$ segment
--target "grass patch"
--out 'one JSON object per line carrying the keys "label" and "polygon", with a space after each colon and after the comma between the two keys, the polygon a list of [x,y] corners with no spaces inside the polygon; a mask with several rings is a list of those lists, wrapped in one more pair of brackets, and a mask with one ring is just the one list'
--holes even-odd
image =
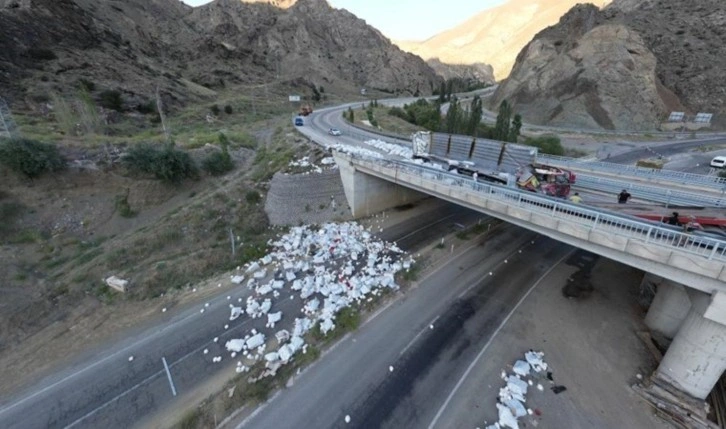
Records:
{"label": "grass patch", "polygon": [[645,160],[639,160],[636,162],[636,166],[639,167],[654,169],[658,169],[658,170],[662,169],[663,165],[663,161]]}
{"label": "grass patch", "polygon": [[405,282],[409,283],[417,280],[420,274],[421,268],[418,263],[413,263],[409,268],[400,271],[400,278]]}

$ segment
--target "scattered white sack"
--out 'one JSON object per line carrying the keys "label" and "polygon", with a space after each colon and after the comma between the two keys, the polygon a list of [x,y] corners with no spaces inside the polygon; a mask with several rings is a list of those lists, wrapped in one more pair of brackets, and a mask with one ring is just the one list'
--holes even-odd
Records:
{"label": "scattered white sack", "polygon": [[231,282],[235,284],[240,284],[243,282],[244,278],[244,276],[236,275],[231,277]]}
{"label": "scattered white sack", "polygon": [[267,314],[271,308],[272,304],[272,303],[270,299],[265,299],[261,305],[260,307],[260,311],[264,314]]}
{"label": "scattered white sack", "polygon": [[[259,347],[264,344],[265,338],[264,334],[260,333],[257,333],[251,337],[247,340],[245,346],[246,344],[247,349],[254,349]],[[233,350],[236,351],[240,351],[238,350]]]}
{"label": "scattered white sack", "polygon": [[527,362],[521,360],[517,360],[514,364],[513,369],[514,373],[521,376],[525,376],[529,375],[530,371],[530,364]]}
{"label": "scattered white sack", "polygon": [[523,398],[527,393],[528,387],[528,383],[515,376],[509,376],[507,379],[507,386],[511,392],[519,394]]}
{"label": "scattered white sack", "polygon": [[282,316],[282,313],[283,312],[279,311],[275,313],[269,313],[267,314],[268,320],[266,326],[269,328],[274,328],[275,324],[281,320]]}
{"label": "scattered white sack", "polygon": [[283,330],[278,331],[275,335],[276,339],[278,342],[278,344],[282,344],[290,338],[290,334],[289,331],[283,329]]}
{"label": "scattered white sack", "polygon": [[286,274],[286,280],[289,282],[291,282],[295,280],[296,279],[296,275],[291,271],[287,271]]}
{"label": "scattered white sack", "polygon": [[500,426],[504,428],[519,429],[519,426],[516,418],[511,411],[506,405],[497,403],[496,406],[498,410],[499,420],[498,422]]}
{"label": "scattered white sack", "polygon": [[213,341],[216,343],[218,342],[219,338],[218,337],[214,337]]}
{"label": "scattered white sack", "polygon": [[264,269],[257,271],[252,276],[256,279],[261,279],[263,278],[267,275],[267,271]]}
{"label": "scattered white sack", "polygon": [[262,264],[263,265],[269,265],[272,261],[272,257],[269,255],[265,255],[264,257],[260,259],[260,261]]}
{"label": "scattered white sack", "polygon": [[279,353],[275,352],[272,352],[265,355],[264,358],[267,362],[274,362],[280,360]]}
{"label": "scattered white sack", "polygon": [[275,280],[277,281],[272,282],[271,287],[274,289],[282,289],[284,286],[284,281],[279,280]]}
{"label": "scattered white sack", "polygon": [[290,340],[290,344],[289,344],[293,352],[295,352],[301,349],[305,346],[304,339],[299,336],[293,336]]}
{"label": "scattered white sack", "polygon": [[270,284],[266,284],[261,286],[256,289],[256,293],[259,295],[266,295],[271,292],[272,292],[272,287]]}
{"label": "scattered white sack", "polygon": [[247,273],[251,273],[255,272],[260,269],[260,267],[259,263],[255,262],[248,267],[246,271]]}
{"label": "scattered white sack", "polygon": [[280,360],[283,362],[288,362],[294,353],[290,345],[284,345],[278,350]]}
{"label": "scattered white sack", "polygon": [[535,372],[539,372],[546,371],[548,367],[546,363],[543,361],[544,353],[542,352],[536,352],[531,350],[525,353],[525,358]]}
{"label": "scattered white sack", "polygon": [[163,309],[162,307],[162,311],[164,314],[167,310],[165,306]]}
{"label": "scattered white sack", "polygon": [[131,362],[134,360],[134,356],[129,356],[128,361]]}
{"label": "scattered white sack", "polygon": [[[233,339],[231,340],[230,340],[225,343],[225,347],[227,351],[234,352],[240,352],[244,349],[245,345],[245,340],[243,339]],[[205,354],[208,352],[205,348]]]}
{"label": "scattered white sack", "polygon": [[527,411],[523,404],[519,400],[515,399],[510,400],[505,402],[505,404],[510,410],[514,417],[518,418],[527,415]]}
{"label": "scattered white sack", "polygon": [[351,419],[352,418],[348,415],[346,415],[344,420],[345,420],[346,423],[350,423]]}
{"label": "scattered white sack", "polygon": [[125,292],[127,286],[129,282],[128,280],[125,280],[115,276],[111,276],[107,278],[106,277],[105,281],[108,286],[116,290],[123,292]]}
{"label": "scattered white sack", "polygon": [[233,307],[235,306],[231,307],[230,321],[236,320],[242,313],[242,308],[240,307]]}

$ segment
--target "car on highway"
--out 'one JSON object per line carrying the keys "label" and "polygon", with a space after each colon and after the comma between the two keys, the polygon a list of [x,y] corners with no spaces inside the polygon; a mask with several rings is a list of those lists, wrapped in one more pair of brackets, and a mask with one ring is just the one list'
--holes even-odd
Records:
{"label": "car on highway", "polygon": [[716,156],[711,160],[710,165],[711,167],[718,168],[722,168],[726,167],[726,156]]}
{"label": "car on highway", "polygon": [[328,132],[328,134],[329,134],[333,136],[339,136],[342,134],[341,131],[335,128],[330,128]]}
{"label": "car on highway", "polygon": [[302,126],[304,125],[304,121],[303,118],[298,116],[298,117],[295,118],[294,123],[295,126]]}

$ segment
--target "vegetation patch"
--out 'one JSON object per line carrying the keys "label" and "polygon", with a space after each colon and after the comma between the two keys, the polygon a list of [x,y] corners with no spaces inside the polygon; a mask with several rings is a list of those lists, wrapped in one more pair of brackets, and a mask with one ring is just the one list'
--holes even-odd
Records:
{"label": "vegetation patch", "polygon": [[0,163],[12,170],[29,178],[35,178],[47,172],[53,172],[62,170],[65,166],[65,162],[55,145],[33,140],[21,138],[15,139],[6,139],[0,140]]}
{"label": "vegetation patch", "polygon": [[171,144],[167,144],[162,148],[143,143],[132,147],[129,151],[123,158],[123,162],[130,170],[145,174],[153,175],[154,177],[167,183],[177,184],[186,179],[196,179],[199,177],[198,172],[198,168],[189,154],[177,149]]}
{"label": "vegetation patch", "polygon": [[559,136],[549,135],[543,136],[526,138],[524,142],[525,145],[533,146],[538,148],[541,153],[552,155],[562,156],[565,154],[565,150],[561,143]]}

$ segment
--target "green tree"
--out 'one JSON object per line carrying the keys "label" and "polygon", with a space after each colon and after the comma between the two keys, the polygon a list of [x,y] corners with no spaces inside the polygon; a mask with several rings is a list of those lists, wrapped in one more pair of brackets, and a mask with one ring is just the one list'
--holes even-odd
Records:
{"label": "green tree", "polygon": [[349,121],[352,123],[354,123],[355,118],[354,113],[354,109],[353,111],[352,107],[349,107],[348,111]]}
{"label": "green tree", "polygon": [[508,141],[510,134],[510,125],[512,110],[507,100],[503,100],[500,105],[499,110],[496,121],[494,132],[494,139],[501,141]]}
{"label": "green tree", "polygon": [[116,90],[104,90],[99,94],[100,100],[100,105],[105,108],[114,110],[119,111],[123,111],[123,100],[120,92]]}
{"label": "green tree", "polygon": [[483,112],[483,108],[482,101],[478,95],[473,97],[465,131],[467,135],[475,136],[477,132],[481,119]]}
{"label": "green tree", "polygon": [[521,129],[522,125],[522,118],[520,114],[515,114],[510,127],[508,141],[516,143],[520,134]]}
{"label": "green tree", "polygon": [[445,132],[452,134],[457,132],[459,129],[459,127],[463,113],[457,97],[453,96],[449,104],[449,107],[446,115],[445,126]]}
{"label": "green tree", "polygon": [[446,81],[442,81],[440,85],[438,97],[438,103],[441,104],[445,103],[446,99]]}

